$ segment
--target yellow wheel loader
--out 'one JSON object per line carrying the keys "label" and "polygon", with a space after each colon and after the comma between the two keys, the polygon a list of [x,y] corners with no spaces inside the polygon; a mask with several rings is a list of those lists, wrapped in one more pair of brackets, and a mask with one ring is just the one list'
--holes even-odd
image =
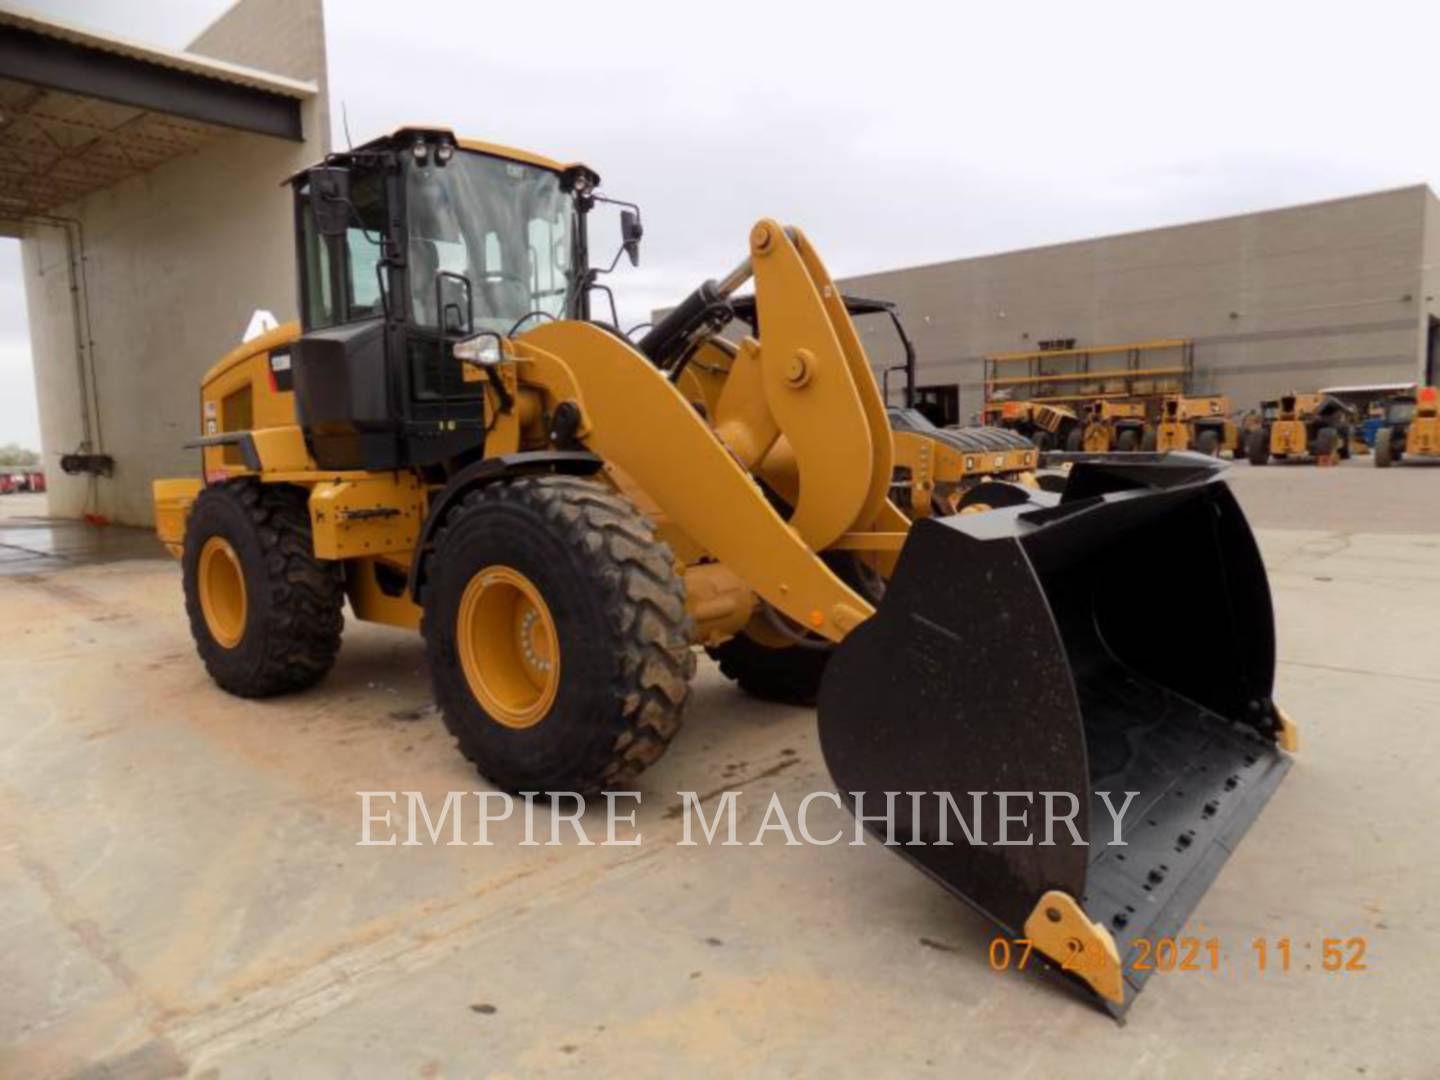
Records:
{"label": "yellow wheel loader", "polygon": [[[335,662],[347,601],[353,617],[420,630],[442,719],[482,775],[507,790],[582,791],[630,786],[678,734],[698,647],[714,649],[726,671],[754,692],[801,698],[819,689],[819,742],[832,777],[865,825],[1012,936],[1021,937],[1118,1016],[1149,975],[1132,964],[1135,941],[1176,933],[1288,769],[1295,728],[1273,702],[1274,624],[1265,572],[1244,515],[1209,460],[1182,454],[1143,464],[1077,463],[1062,494],[986,513],[908,520],[890,500],[894,448],[881,396],[843,301],[803,232],[760,220],[736,269],[698,288],[635,344],[590,311],[604,268],[589,261],[591,215],[604,200],[593,170],[432,130],[407,127],[294,176],[301,319],[239,346],[204,375],[199,406],[201,478],[156,481],[157,531],[181,563],[186,606],[200,658],[223,689],[255,698],[313,686]],[[975,840],[957,843],[956,806],[996,789],[1072,801],[1056,843],[1014,841],[1020,819],[966,816]],[[1133,609],[1134,594],[1198,589],[1217,601],[1158,638]],[[717,335],[744,284],[753,282],[759,330],[734,344]],[[638,255],[638,209],[622,205],[620,251]],[[1124,846],[1117,846],[1104,801],[1113,796]],[[886,791],[902,801],[881,824]],[[913,811],[903,792],[930,793]]]}
{"label": "yellow wheel loader", "polygon": [[1148,423],[1145,405],[1141,402],[1130,402],[1099,399],[1087,405],[1083,412],[1082,423],[1071,429],[1067,438],[1066,450],[1070,452],[1086,452],[1093,453],[1150,451],[1154,449],[1154,432]]}
{"label": "yellow wheel loader", "polygon": [[1157,451],[1190,450],[1216,458],[1223,450],[1238,454],[1239,432],[1230,417],[1231,407],[1229,398],[1223,395],[1196,397],[1170,395],[1162,401],[1159,421],[1156,426],[1153,449]]}
{"label": "yellow wheel loader", "polygon": [[1398,395],[1384,404],[1384,423],[1376,432],[1374,447],[1374,465],[1385,468],[1409,455],[1411,459],[1440,458],[1440,390],[1432,386],[1420,387],[1414,395]]}
{"label": "yellow wheel loader", "polygon": [[1333,465],[1351,456],[1351,427],[1349,410],[1339,399],[1327,394],[1309,394],[1291,393],[1273,401],[1262,401],[1259,412],[1259,424],[1249,431],[1246,442],[1246,453],[1251,465],[1264,466],[1273,459],[1298,461],[1308,459],[1318,465]]}

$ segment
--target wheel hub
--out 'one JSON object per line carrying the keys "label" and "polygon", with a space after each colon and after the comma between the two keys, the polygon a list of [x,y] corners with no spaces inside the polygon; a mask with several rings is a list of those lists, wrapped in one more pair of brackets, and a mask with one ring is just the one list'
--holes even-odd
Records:
{"label": "wheel hub", "polygon": [[507,566],[490,566],[475,573],[462,594],[456,625],[456,651],[470,690],[486,713],[504,726],[520,729],[539,724],[553,704],[559,687],[560,654],[555,621],[538,589],[525,575]]}
{"label": "wheel hub", "polygon": [[243,638],[248,614],[248,603],[243,573],[238,556],[231,544],[223,537],[213,536],[206,540],[201,550],[198,569],[199,599],[208,630],[217,643],[225,649],[235,648]]}

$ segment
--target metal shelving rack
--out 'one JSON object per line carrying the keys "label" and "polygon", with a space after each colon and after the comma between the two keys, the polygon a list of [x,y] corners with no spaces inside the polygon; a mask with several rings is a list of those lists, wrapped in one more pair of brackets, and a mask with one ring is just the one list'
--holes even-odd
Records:
{"label": "metal shelving rack", "polygon": [[[1193,371],[1194,343],[1188,339],[1157,339],[1133,343],[1074,348],[988,354],[985,358],[985,413],[992,413],[1005,401],[1033,400],[1064,404],[1110,399],[1142,400],[1152,415],[1158,412],[1160,400],[1169,393],[1190,393]],[[1167,363],[1166,353],[1173,354],[1174,361]]]}

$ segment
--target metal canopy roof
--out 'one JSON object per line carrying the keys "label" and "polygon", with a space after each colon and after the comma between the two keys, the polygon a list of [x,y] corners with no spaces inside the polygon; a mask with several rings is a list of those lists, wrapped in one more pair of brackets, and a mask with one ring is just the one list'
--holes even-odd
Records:
{"label": "metal canopy roof", "polygon": [[0,217],[21,218],[45,213],[194,150],[234,130],[299,141],[302,137],[300,105],[316,93],[315,85],[193,55],[157,49],[6,9],[0,11]]}

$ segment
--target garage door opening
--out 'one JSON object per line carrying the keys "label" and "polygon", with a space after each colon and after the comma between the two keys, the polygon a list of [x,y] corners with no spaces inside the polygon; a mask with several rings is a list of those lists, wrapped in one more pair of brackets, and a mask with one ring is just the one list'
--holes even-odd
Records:
{"label": "garage door opening", "polygon": [[0,237],[0,499],[0,515],[11,516],[17,513],[44,514],[44,477],[28,323],[26,313],[19,240]]}

